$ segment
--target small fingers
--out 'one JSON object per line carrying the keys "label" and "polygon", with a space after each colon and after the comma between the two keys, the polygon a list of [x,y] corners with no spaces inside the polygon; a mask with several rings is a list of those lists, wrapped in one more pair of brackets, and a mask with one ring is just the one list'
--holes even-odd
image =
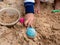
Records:
{"label": "small fingers", "polygon": [[24,26],[28,26],[28,24],[30,20],[29,18],[28,20],[26,20],[24,24],[26,25]]}
{"label": "small fingers", "polygon": [[24,22],[26,23],[24,23],[26,27],[28,25],[28,21],[28,20]]}
{"label": "small fingers", "polygon": [[32,26],[33,23],[33,19],[31,19],[28,25],[31,26]]}

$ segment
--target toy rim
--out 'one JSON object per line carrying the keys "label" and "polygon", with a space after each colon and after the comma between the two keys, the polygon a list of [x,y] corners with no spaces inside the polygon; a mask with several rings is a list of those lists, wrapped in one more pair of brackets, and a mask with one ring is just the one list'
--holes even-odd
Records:
{"label": "toy rim", "polygon": [[11,9],[14,10],[18,13],[18,17],[19,16],[17,20],[11,23],[4,23],[0,22],[1,25],[13,25],[19,21],[20,17],[20,11],[15,8],[7,7],[9,8],[4,8],[0,10],[1,13],[3,10]]}

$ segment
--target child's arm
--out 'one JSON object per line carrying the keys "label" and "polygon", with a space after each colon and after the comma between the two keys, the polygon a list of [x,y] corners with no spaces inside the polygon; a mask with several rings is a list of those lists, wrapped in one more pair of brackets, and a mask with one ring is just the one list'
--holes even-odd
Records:
{"label": "child's arm", "polygon": [[26,13],[25,18],[25,26],[30,26],[28,25],[32,26],[34,19],[34,8],[35,0],[24,0],[25,12]]}
{"label": "child's arm", "polygon": [[40,0],[35,0],[35,13],[40,15]]}
{"label": "child's arm", "polygon": [[35,0],[35,3],[38,5],[40,5],[40,0]]}

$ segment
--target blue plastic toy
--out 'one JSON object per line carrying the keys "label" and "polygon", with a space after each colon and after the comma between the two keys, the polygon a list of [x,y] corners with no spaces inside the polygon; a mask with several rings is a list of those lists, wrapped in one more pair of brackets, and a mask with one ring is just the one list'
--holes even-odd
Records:
{"label": "blue plastic toy", "polygon": [[28,27],[26,33],[28,37],[32,38],[36,37],[36,33],[37,34],[34,28],[30,27]]}

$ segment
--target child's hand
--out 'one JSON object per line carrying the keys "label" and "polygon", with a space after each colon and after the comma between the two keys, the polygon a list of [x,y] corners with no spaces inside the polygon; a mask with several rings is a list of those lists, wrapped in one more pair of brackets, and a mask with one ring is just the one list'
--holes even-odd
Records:
{"label": "child's hand", "polygon": [[32,25],[34,21],[34,14],[32,13],[28,13],[27,15],[26,13],[25,20],[25,26],[32,26]]}
{"label": "child's hand", "polygon": [[36,14],[40,14],[40,4],[36,4],[35,7],[35,12]]}

